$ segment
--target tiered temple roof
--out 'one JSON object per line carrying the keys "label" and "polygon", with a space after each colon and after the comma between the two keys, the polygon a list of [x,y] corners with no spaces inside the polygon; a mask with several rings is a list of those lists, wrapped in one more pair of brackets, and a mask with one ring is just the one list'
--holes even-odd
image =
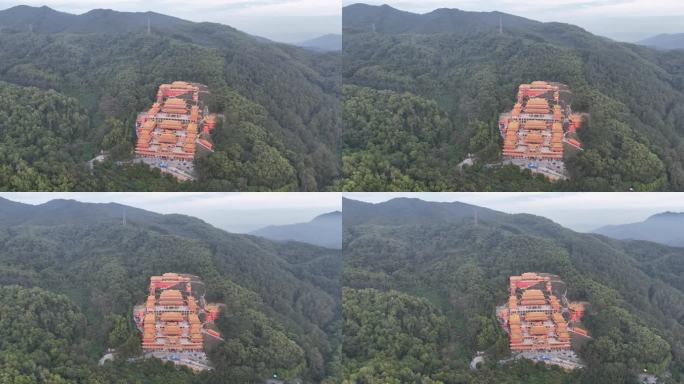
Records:
{"label": "tiered temple roof", "polygon": [[569,108],[562,105],[560,99],[560,84],[537,81],[520,85],[516,102],[510,113],[503,114],[499,122],[501,133],[504,140],[503,149],[503,156],[515,158],[563,160],[564,143],[568,143],[577,148],[581,149],[581,144],[574,139],[565,137],[567,132],[574,133],[581,123],[581,116],[571,113]]}
{"label": "tiered temple roof", "polygon": [[[207,306],[203,309],[192,291],[193,281],[190,276],[171,273],[167,273],[160,276],[154,276],[150,278],[150,292],[144,306],[140,306],[140,312],[136,314],[136,321],[142,332],[142,347],[144,351],[203,351],[203,334],[208,331],[204,329],[205,323],[212,322],[218,315],[219,307],[215,305]],[[205,313],[205,321],[200,320],[200,313]],[[211,335],[221,336],[212,330]]]}
{"label": "tiered temple roof", "polygon": [[568,324],[562,313],[563,309],[558,298],[554,295],[550,276],[533,273],[526,273],[519,276],[510,276],[510,295],[503,318],[509,334],[511,351],[538,350],[557,350],[570,348],[570,340],[568,330]]}
{"label": "tiered temple roof", "polygon": [[[147,112],[139,114],[136,124],[136,129],[138,138],[135,151],[138,156],[178,160],[193,160],[199,144],[200,123],[203,131],[209,133],[215,126],[215,116],[207,114],[205,117],[199,105],[200,84],[177,81],[170,84],[161,84],[157,93],[157,100]],[[201,145],[201,146],[212,150],[212,146]]]}
{"label": "tiered temple roof", "polygon": [[524,106],[524,112],[531,114],[549,114],[549,104],[547,100],[542,98],[530,98]]}
{"label": "tiered temple roof", "polygon": [[524,128],[527,130],[543,130],[547,129],[548,125],[546,121],[540,120],[529,120],[524,123]]}
{"label": "tiered temple roof", "polygon": [[161,315],[161,321],[168,322],[180,322],[185,320],[185,318],[183,314],[179,312],[163,312]]}
{"label": "tiered temple roof", "polygon": [[548,316],[546,313],[542,312],[529,312],[525,314],[525,321],[546,321],[548,320]]}
{"label": "tiered temple roof", "polygon": [[168,98],[163,104],[162,109],[161,107],[162,112],[166,113],[175,114],[187,114],[188,112],[187,105],[186,101],[181,99],[175,98]]}

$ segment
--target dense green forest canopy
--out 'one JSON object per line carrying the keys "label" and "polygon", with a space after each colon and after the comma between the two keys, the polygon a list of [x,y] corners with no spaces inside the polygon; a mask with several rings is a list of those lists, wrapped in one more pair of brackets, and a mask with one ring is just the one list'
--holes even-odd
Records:
{"label": "dense green forest canopy", "polygon": [[[576,233],[544,218],[525,214],[511,215],[461,203],[434,203],[411,199],[395,199],[378,205],[344,199],[343,324],[343,376],[348,382],[429,383],[531,382],[538,383],[633,383],[644,370],[657,375],[666,383],[679,383],[684,377],[684,282],[680,276],[684,266],[684,250],[648,242],[614,240],[598,235]],[[506,301],[509,276],[529,271],[546,272],[559,275],[567,283],[569,300],[584,300],[590,302],[584,322],[593,338],[578,351],[588,368],[570,373],[524,361],[502,366],[497,361],[509,357],[508,339],[496,320],[494,307]],[[484,367],[471,373],[468,365],[476,351],[486,351]]]}
{"label": "dense green forest canopy", "polygon": [[[132,13],[96,10],[77,16],[42,8],[19,6],[0,12],[0,177],[2,188],[11,190],[326,190],[338,179],[340,142],[339,102],[340,86],[340,53],[319,53],[250,36],[225,25],[191,22],[155,13]],[[224,115],[214,133],[215,152],[197,160],[198,182],[180,183],[144,166],[129,164],[135,140],[135,117],[138,112],[150,107],[159,84],[177,80],[207,83],[210,91],[209,109]],[[102,150],[110,152],[110,161],[90,171],[85,164]],[[148,18],[152,32],[147,33]]]}
{"label": "dense green forest canopy", "polygon": [[[228,382],[257,383],[275,373],[288,381],[298,377],[308,383],[328,382],[338,375],[341,313],[339,251],[294,242],[278,243],[254,236],[229,234],[191,217],[176,215],[161,215],[115,204],[85,204],[72,201],[54,201],[38,206],[30,206],[0,199],[0,326],[0,381],[10,383],[224,383]],[[138,360],[130,364],[126,359],[140,355],[140,337],[132,320],[132,306],[145,300],[149,276],[170,271],[197,274],[207,285],[207,300],[223,303],[226,307],[216,323],[226,340],[207,352],[216,370],[198,375],[159,362]],[[117,349],[117,360],[97,368],[97,361],[108,347]],[[126,224],[122,225],[122,212],[126,209]]]}
{"label": "dense green forest canopy", "polygon": [[[421,15],[400,11],[387,6],[379,7],[357,4],[344,8],[343,119],[345,123],[343,146],[343,189],[350,190],[413,189],[418,190],[545,190],[684,190],[684,51],[661,52],[645,47],[615,42],[589,33],[575,26],[558,23],[542,23],[497,12],[481,13],[444,9]],[[512,107],[518,85],[536,80],[554,81],[568,84],[573,94],[572,109],[589,113],[590,117],[579,132],[586,150],[566,161],[572,181],[553,184],[516,168],[485,166],[499,162],[501,145],[496,122],[500,113]],[[479,160],[474,166],[459,169],[458,165],[470,152]],[[377,111],[363,106],[368,102],[378,106]],[[499,21],[503,22],[503,33],[499,33]],[[386,139],[400,134],[401,140]]]}

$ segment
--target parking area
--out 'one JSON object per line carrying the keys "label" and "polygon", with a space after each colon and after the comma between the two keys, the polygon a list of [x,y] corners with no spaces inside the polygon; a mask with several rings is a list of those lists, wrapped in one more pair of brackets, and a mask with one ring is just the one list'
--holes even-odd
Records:
{"label": "parking area", "polygon": [[519,359],[523,358],[537,362],[542,362],[546,364],[559,366],[566,369],[572,370],[585,367],[581,360],[573,350],[563,350],[561,351],[531,351],[521,352],[515,355],[514,359]]}
{"label": "parking area", "polygon": [[164,361],[172,362],[177,365],[181,365],[186,366],[196,371],[200,371],[212,369],[209,363],[207,356],[204,352],[174,352],[158,351],[156,352],[149,352],[145,354],[145,358],[157,358]]}
{"label": "parking area", "polygon": [[187,160],[172,160],[149,157],[138,157],[136,160],[146,164],[152,167],[158,168],[163,172],[171,174],[175,177],[183,181],[188,180],[194,180],[196,177],[193,161]]}
{"label": "parking area", "polygon": [[540,173],[554,180],[563,179],[567,179],[567,171],[564,163],[562,160],[544,159],[507,158],[503,163],[506,164],[512,164],[524,169],[528,169],[534,173]]}

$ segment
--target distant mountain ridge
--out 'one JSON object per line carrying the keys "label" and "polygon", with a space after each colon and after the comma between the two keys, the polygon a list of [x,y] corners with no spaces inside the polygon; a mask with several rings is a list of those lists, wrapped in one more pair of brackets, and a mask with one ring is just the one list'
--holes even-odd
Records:
{"label": "distant mountain ridge", "polygon": [[327,34],[322,36],[321,36],[296,44],[298,46],[316,51],[324,52],[335,51],[342,51],[342,34]]}
{"label": "distant mountain ridge", "polygon": [[662,34],[643,40],[639,44],[663,50],[684,49],[684,33],[680,33],[678,34]]}
{"label": "distant mountain ridge", "polygon": [[329,248],[340,249],[342,245],[342,212],[336,211],[317,216],[309,222],[284,225],[267,226],[250,233],[254,235],[277,241],[297,241]]}
{"label": "distant mountain ridge", "polygon": [[425,217],[430,217],[434,221],[455,221],[472,218],[477,214],[478,219],[488,220],[499,219],[509,215],[486,208],[459,202],[428,202],[415,198],[397,198],[381,203],[375,204],[344,198],[343,202],[344,226],[367,224],[378,225],[407,225],[421,223]]}
{"label": "distant mountain ridge", "polygon": [[617,239],[628,240],[645,240],[672,246],[684,247],[684,212],[664,212],[652,216],[641,222],[619,225],[610,225],[599,228],[592,232]]}
{"label": "distant mountain ridge", "polygon": [[[35,205],[19,203],[0,197],[0,217],[4,218],[0,223],[0,227],[7,225],[55,225],[86,220],[109,221],[116,218],[123,220],[124,212],[128,220],[137,220],[148,223],[162,218],[164,215],[115,203],[84,203],[73,200],[59,199],[51,200],[42,204]],[[194,220],[200,220],[193,217]]]}
{"label": "distant mountain ridge", "polygon": [[364,4],[354,4],[343,8],[344,28],[354,29],[356,31],[373,31],[381,33],[398,34],[404,33],[435,34],[462,31],[473,31],[494,28],[498,29],[500,25],[507,30],[520,30],[533,26],[543,24],[536,21],[496,11],[492,12],[470,12],[457,9],[441,8],[425,14],[420,14],[399,10],[387,5],[375,6]]}
{"label": "distant mountain ridge", "polygon": [[137,30],[142,31],[146,30],[149,22],[151,27],[156,30],[169,31],[176,29],[180,26],[191,27],[194,23],[182,19],[153,12],[121,12],[109,9],[94,9],[79,15],[59,11],[46,6],[38,7],[21,5],[0,11],[0,26],[16,30],[30,30],[36,33],[88,33],[97,32],[104,33],[123,30]]}

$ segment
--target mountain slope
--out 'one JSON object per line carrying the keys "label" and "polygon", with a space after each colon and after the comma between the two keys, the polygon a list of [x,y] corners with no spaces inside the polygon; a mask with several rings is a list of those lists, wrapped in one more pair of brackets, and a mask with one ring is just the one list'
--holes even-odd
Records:
{"label": "mountain slope", "polygon": [[[471,382],[628,383],[644,368],[664,378],[671,374],[673,383],[681,380],[684,355],[684,325],[681,314],[684,309],[684,284],[678,274],[684,267],[684,250],[646,242],[624,242],[597,235],[576,233],[544,218],[525,214],[511,215],[495,212],[490,216],[479,215],[476,223],[472,208],[458,203],[449,204],[403,199],[377,204],[368,204],[345,200],[343,206],[344,218],[343,315],[345,340],[355,340],[353,345],[343,345],[345,378],[378,379],[383,376],[401,381],[406,377],[423,377],[448,383]],[[497,361],[509,357],[507,337],[496,322],[493,308],[507,299],[508,276],[528,271],[547,272],[559,275],[567,283],[569,300],[584,300],[590,303],[584,322],[593,338],[579,352],[589,367],[585,370],[565,373],[524,362],[501,366]],[[482,369],[475,373],[469,372],[468,365],[476,351],[485,351],[487,357]],[[402,343],[413,338],[419,339],[408,355]],[[457,212],[452,219],[441,213],[450,207]],[[397,219],[412,216],[410,223]],[[382,339],[375,337],[384,328]],[[417,322],[425,327],[410,326]],[[370,326],[379,328],[374,334]]]}
{"label": "mountain slope", "polygon": [[342,212],[332,212],[315,217],[310,222],[286,225],[268,226],[251,232],[252,235],[258,236],[277,241],[297,241],[330,248],[340,249],[342,241],[341,235],[342,231]]}
{"label": "mountain slope", "polygon": [[654,215],[642,222],[629,224],[604,226],[593,231],[595,233],[618,239],[646,240],[672,246],[684,247],[684,240],[682,237],[682,229],[684,226],[684,213],[665,212],[660,214]]}
{"label": "mountain slope", "polygon": [[[373,190],[377,178],[385,181],[384,189],[393,189],[395,184],[408,185],[410,190],[503,190],[530,185],[536,190],[684,190],[684,157],[681,121],[684,114],[684,53],[679,51],[661,52],[635,45],[615,42],[589,33],[578,27],[560,23],[542,23],[498,13],[478,13],[441,9],[425,15],[415,15],[388,7],[356,5],[344,8],[343,114],[346,126],[343,144],[343,172],[347,190]],[[556,81],[570,85],[573,110],[590,113],[590,117],[579,133],[586,150],[567,161],[572,181],[565,183],[543,183],[527,172],[511,168],[484,165],[499,163],[501,145],[496,123],[500,113],[511,108],[518,85],[537,80]],[[418,144],[429,143],[415,127],[422,121],[439,121],[444,115],[453,128],[440,142],[444,148],[432,146],[426,155],[431,164],[417,169],[405,159],[416,156],[414,150],[424,151]],[[480,161],[461,170],[458,165],[471,153]],[[394,134],[395,129],[407,136],[401,143],[381,139]],[[435,103],[440,108],[419,108],[420,103],[405,95]],[[362,106],[370,101],[382,106],[379,112],[365,111]],[[370,89],[383,92],[371,98],[357,89]],[[365,137],[367,141],[354,141],[358,137]]]}
{"label": "mountain slope", "polygon": [[[339,53],[315,53],[303,48],[265,41],[220,24],[191,22],[155,13],[131,13],[108,10],[94,10],[81,15],[68,15],[45,7],[35,8],[22,6],[0,11],[0,92],[5,102],[1,107],[5,114],[18,119],[17,130],[27,134],[5,133],[13,137],[0,137],[0,142],[11,146],[0,178],[31,168],[38,174],[32,178],[22,174],[7,185],[9,189],[70,190],[319,190],[328,188],[337,178],[339,167]],[[215,153],[198,159],[199,182],[182,184],[160,178],[158,173],[137,165],[114,162],[130,158],[135,140],[134,123],[136,114],[151,104],[159,84],[176,80],[194,81],[208,84],[211,94],[208,104],[211,110],[224,116],[214,133]],[[83,121],[65,137],[40,146],[41,156],[30,156],[33,136],[57,129],[51,122],[30,123],[34,117],[23,109],[40,107],[46,97],[64,97],[76,105],[68,110],[59,107],[54,113],[61,114],[72,111]],[[113,160],[96,169],[92,176],[84,164],[102,149],[109,150]],[[24,188],[23,183],[45,175],[46,182],[34,188]],[[30,94],[30,99],[17,103],[14,94]]]}
{"label": "mountain slope", "polygon": [[661,34],[647,39],[639,42],[639,44],[663,50],[684,49],[684,34]]}
{"label": "mountain slope", "polygon": [[[60,295],[78,307],[87,322],[72,352],[82,368],[76,375],[96,374],[106,376],[113,382],[132,379],[145,364],[129,366],[125,362],[110,371],[99,371],[94,364],[108,346],[116,348],[126,357],[139,354],[139,335],[133,329],[121,330],[114,325],[129,322],[133,304],[143,301],[149,276],[170,271],[197,274],[207,284],[207,299],[226,304],[226,310],[217,323],[226,339],[209,352],[216,369],[213,373],[196,378],[216,382],[249,382],[271,376],[275,370],[288,379],[300,377],[307,382],[319,382],[334,374],[333,354],[339,339],[336,325],[339,320],[339,251],[297,243],[282,244],[247,235],[233,235],[217,229],[197,219],[180,215],[162,215],[115,204],[86,204],[73,201],[54,201],[36,206],[20,206],[0,199],[0,211],[10,214],[0,225],[0,285],[18,284]],[[61,372],[57,363],[43,367],[56,376]],[[0,355],[7,351],[20,346],[0,343]],[[187,378],[177,377],[172,383],[187,383]],[[126,225],[122,221],[123,209],[126,213]]]}

